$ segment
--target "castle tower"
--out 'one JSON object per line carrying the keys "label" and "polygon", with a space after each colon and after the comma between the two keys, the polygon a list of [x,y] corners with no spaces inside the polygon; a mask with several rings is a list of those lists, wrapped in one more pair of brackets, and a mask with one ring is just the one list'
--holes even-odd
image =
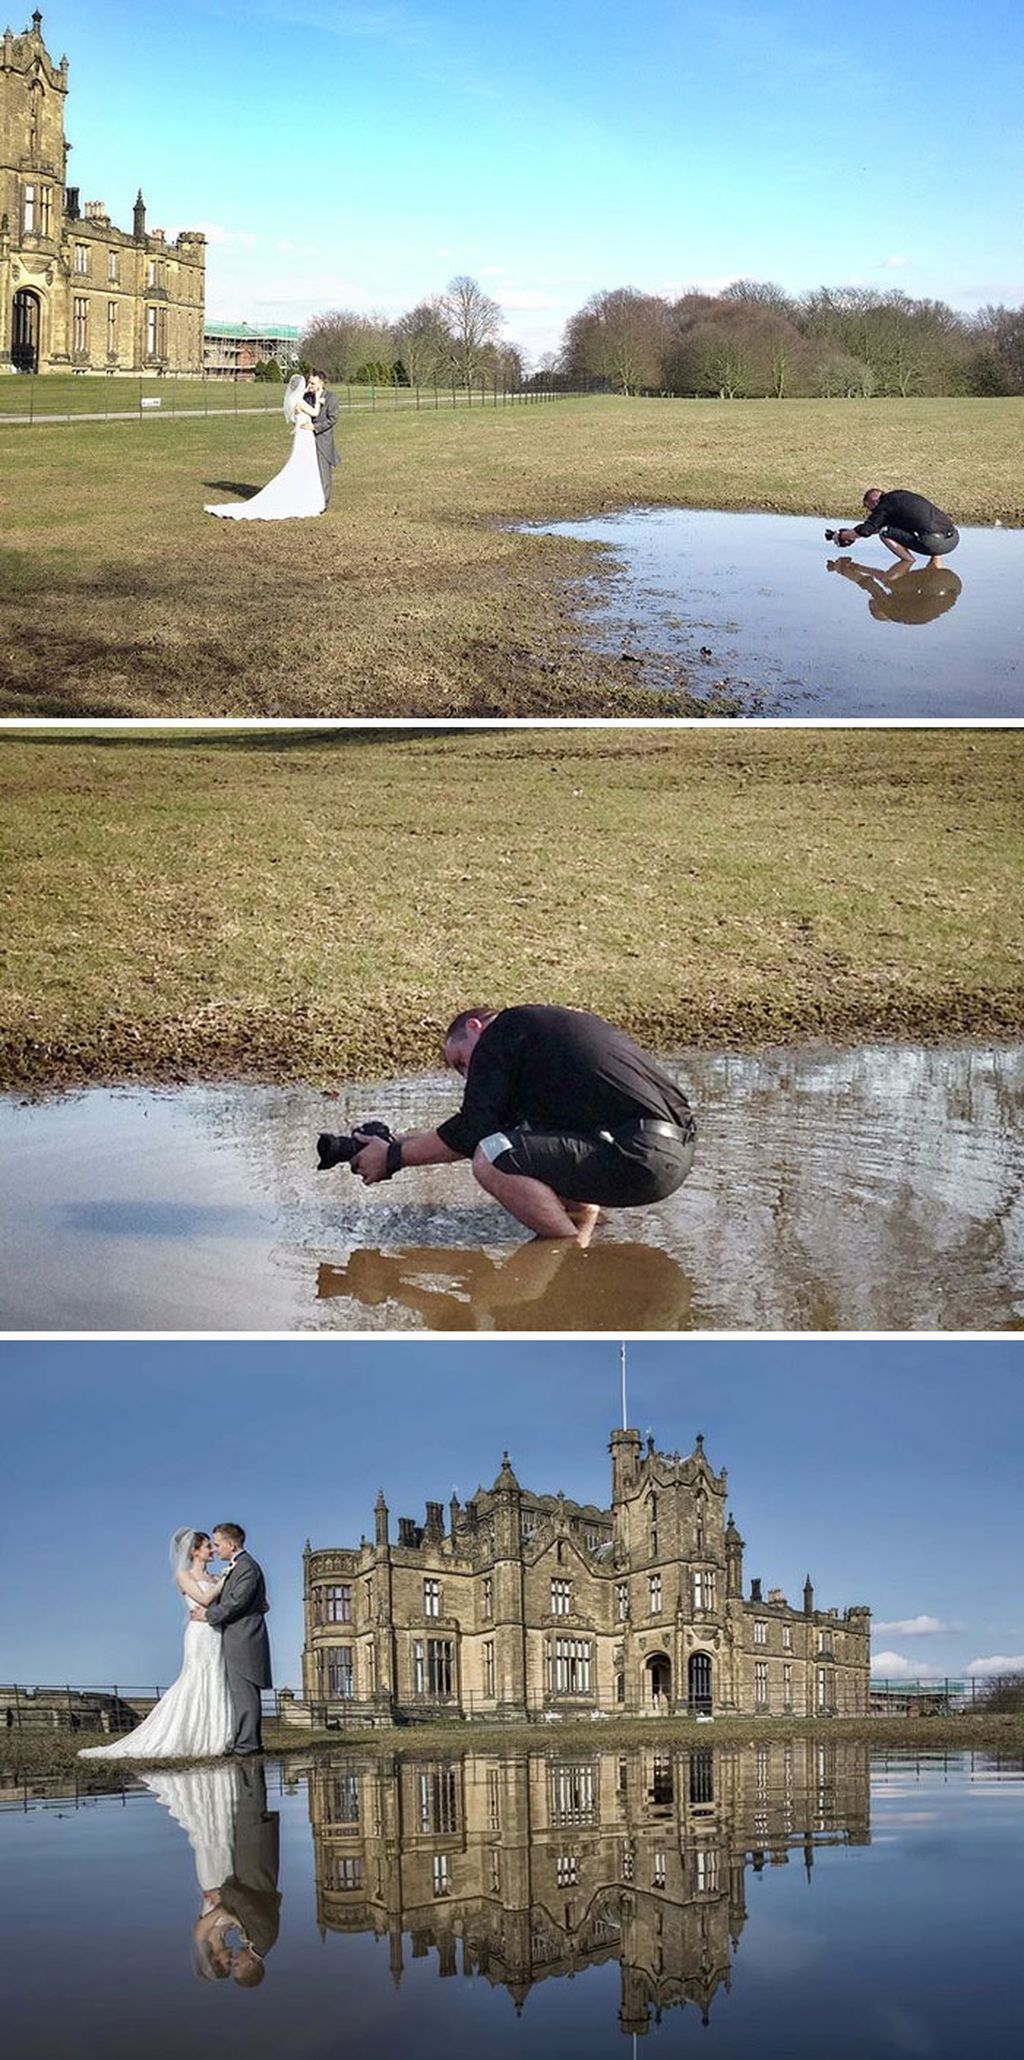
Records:
{"label": "castle tower", "polygon": [[0,48],[0,370],[36,371],[50,341],[51,296],[60,285],[59,263],[64,217],[64,191],[67,155],[64,127],[67,90],[67,58],[55,65],[42,40],[42,15],[37,11],[21,36],[6,30]]}
{"label": "castle tower", "polygon": [[496,1653],[496,1685],[500,1715],[524,1715],[527,1707],[524,1587],[523,1583],[521,1490],[506,1452],[492,1491],[494,1524],[494,1617]]}

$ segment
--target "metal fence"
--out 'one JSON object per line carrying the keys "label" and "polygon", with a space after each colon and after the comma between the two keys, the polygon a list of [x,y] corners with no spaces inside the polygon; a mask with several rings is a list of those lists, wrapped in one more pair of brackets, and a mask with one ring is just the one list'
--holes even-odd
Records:
{"label": "metal fence", "polygon": [[[272,415],[281,413],[283,389],[279,383],[172,377],[139,380],[85,375],[80,379],[53,375],[18,375],[0,384],[0,425],[23,426],[91,421],[137,421],[248,414]],[[584,390],[531,381],[513,388],[494,378],[469,385],[346,385],[332,387],[346,413],[356,411],[468,409],[537,406],[558,398],[575,397]]]}
{"label": "metal fence", "polygon": [[[0,1684],[0,1726],[8,1732],[105,1731],[113,1735],[130,1731],[149,1712],[165,1691],[160,1685],[121,1685],[85,1686],[78,1684],[44,1685]],[[288,1692],[271,1689],[262,1691],[263,1715],[269,1718],[279,1716],[282,1700],[288,1701]]]}

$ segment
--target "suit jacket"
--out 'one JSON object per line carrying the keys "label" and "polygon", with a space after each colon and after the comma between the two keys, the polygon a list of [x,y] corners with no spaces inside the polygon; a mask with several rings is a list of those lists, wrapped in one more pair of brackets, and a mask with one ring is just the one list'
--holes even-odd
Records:
{"label": "suit jacket", "polygon": [[229,1674],[264,1688],[272,1685],[269,1639],[264,1619],[269,1608],[262,1569],[244,1549],[237,1556],[218,1599],[208,1604],[206,1612],[206,1621],[222,1632],[225,1663]]}
{"label": "suit jacket", "polygon": [[311,425],[317,440],[317,456],[332,466],[341,461],[334,440],[334,432],[340,410],[340,402],[335,394],[325,389],[320,412]]}
{"label": "suit jacket", "polygon": [[264,1958],[276,1941],[280,1925],[279,1860],[279,1813],[268,1810],[264,1768],[238,1767],[237,1807],[232,1852],[232,1873],[221,1887],[222,1905],[237,1918],[258,1954]]}

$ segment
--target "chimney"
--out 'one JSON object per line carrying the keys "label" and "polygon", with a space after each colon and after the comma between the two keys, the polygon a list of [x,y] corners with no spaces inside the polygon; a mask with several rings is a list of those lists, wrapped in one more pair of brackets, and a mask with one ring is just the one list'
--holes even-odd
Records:
{"label": "chimney", "polygon": [[752,1578],[751,1583],[751,1594],[750,1598],[752,1602],[759,1603],[762,1601],[762,1586],[760,1578]]}

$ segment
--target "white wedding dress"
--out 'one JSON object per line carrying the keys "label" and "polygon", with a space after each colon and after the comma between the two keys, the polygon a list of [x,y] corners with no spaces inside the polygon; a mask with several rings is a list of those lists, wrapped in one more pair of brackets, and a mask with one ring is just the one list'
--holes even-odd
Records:
{"label": "white wedding dress", "polygon": [[[236,1723],[229,1695],[220,1632],[204,1622],[186,1618],[182,1672],[142,1722],[130,1732],[101,1747],[82,1749],[79,1758],[112,1760],[210,1758],[223,1754],[230,1744]],[[213,1594],[216,1584],[201,1579],[199,1585]]]}
{"label": "white wedding dress", "polygon": [[298,415],[292,433],[292,446],[287,462],[262,490],[248,500],[222,505],[207,504],[204,511],[216,516],[236,520],[276,520],[317,516],[324,512],[325,504],[316,451],[316,441],[309,417]]}
{"label": "white wedding dress", "polygon": [[194,1856],[198,1886],[205,1897],[222,1886],[234,1872],[234,1847],[237,1800],[237,1769],[229,1762],[217,1766],[146,1774],[139,1777],[186,1833]]}

